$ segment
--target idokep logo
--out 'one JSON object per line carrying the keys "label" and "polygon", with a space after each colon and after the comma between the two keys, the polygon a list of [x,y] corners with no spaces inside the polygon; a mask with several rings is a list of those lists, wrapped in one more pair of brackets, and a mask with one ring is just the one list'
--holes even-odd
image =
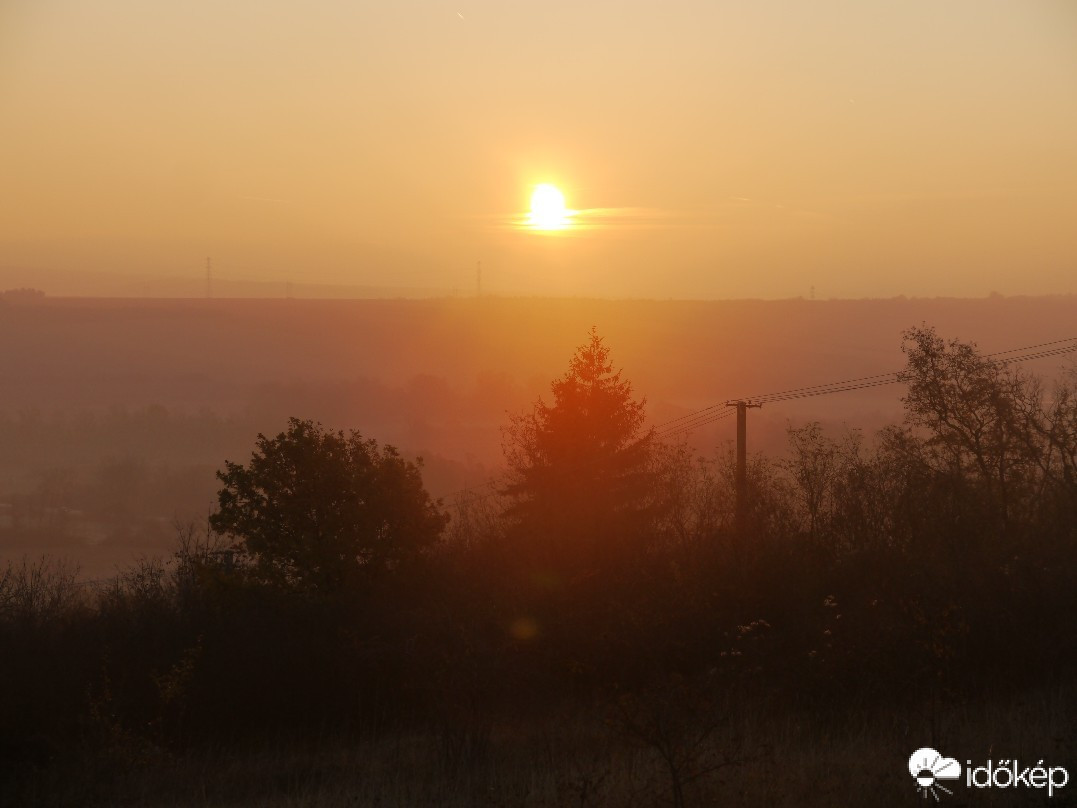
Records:
{"label": "idokep logo", "polygon": [[917,783],[917,789],[926,799],[929,794],[939,801],[939,790],[951,795],[953,791],[941,784],[939,780],[955,780],[961,776],[961,765],[956,759],[943,757],[939,752],[931,748],[922,748],[915,751],[910,757],[908,763],[910,773]]}
{"label": "idokep logo", "polygon": [[1055,791],[1067,786],[1069,779],[1069,773],[1064,767],[1045,765],[1042,759],[1032,766],[1023,766],[1016,760],[1005,759],[997,761],[990,760],[983,766],[973,768],[971,761],[968,761],[967,785],[977,788],[1023,788],[1046,789],[1049,798],[1055,796]]}
{"label": "idokep logo", "polygon": [[[971,789],[998,788],[1002,789],[1015,788],[1045,789],[1049,798],[1069,783],[1069,773],[1064,767],[1045,765],[1042,759],[1033,766],[1023,766],[1015,759],[988,760],[985,765],[974,767],[971,760],[966,762],[966,786]],[[917,790],[925,799],[930,795],[939,803],[939,790],[951,796],[954,792],[942,784],[940,780],[959,780],[963,768],[957,760],[945,757],[934,748],[922,748],[915,751],[908,760],[908,769],[915,781]]]}

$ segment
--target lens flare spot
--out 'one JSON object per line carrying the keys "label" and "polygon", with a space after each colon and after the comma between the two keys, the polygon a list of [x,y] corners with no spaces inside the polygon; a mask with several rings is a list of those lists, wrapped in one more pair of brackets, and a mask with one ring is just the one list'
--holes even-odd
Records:
{"label": "lens flare spot", "polygon": [[538,635],[539,629],[538,623],[534,619],[526,617],[520,617],[513,621],[510,626],[509,631],[510,635],[515,639],[523,641],[534,639]]}

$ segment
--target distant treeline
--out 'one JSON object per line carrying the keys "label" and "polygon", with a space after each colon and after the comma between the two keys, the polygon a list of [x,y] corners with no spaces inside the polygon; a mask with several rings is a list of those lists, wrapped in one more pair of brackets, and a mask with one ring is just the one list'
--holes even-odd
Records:
{"label": "distant treeline", "polygon": [[24,288],[14,288],[0,291],[0,304],[7,302],[16,304],[37,302],[45,299],[45,292],[39,289],[22,287]]}

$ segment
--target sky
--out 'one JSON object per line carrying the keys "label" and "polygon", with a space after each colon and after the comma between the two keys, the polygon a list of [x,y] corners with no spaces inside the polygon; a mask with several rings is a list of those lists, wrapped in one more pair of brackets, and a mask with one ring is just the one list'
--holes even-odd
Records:
{"label": "sky", "polygon": [[[964,296],[1077,293],[1077,3],[1072,0],[728,0],[649,2],[479,0],[366,2],[256,0],[0,0],[0,283],[40,286],[51,294],[201,293],[208,256],[217,282],[263,283],[265,289],[347,287],[407,294],[475,294],[480,261],[483,294],[671,298]],[[541,231],[526,226],[530,196],[542,182],[559,188],[569,212],[565,229]]]}

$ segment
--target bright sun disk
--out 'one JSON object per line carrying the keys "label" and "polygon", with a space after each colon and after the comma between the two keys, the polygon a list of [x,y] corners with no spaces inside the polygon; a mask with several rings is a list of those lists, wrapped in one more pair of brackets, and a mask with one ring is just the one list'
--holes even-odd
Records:
{"label": "bright sun disk", "polygon": [[569,214],[566,208],[563,194],[555,186],[548,184],[539,184],[535,189],[531,198],[531,208],[528,221],[530,227],[537,230],[559,230],[567,227]]}

